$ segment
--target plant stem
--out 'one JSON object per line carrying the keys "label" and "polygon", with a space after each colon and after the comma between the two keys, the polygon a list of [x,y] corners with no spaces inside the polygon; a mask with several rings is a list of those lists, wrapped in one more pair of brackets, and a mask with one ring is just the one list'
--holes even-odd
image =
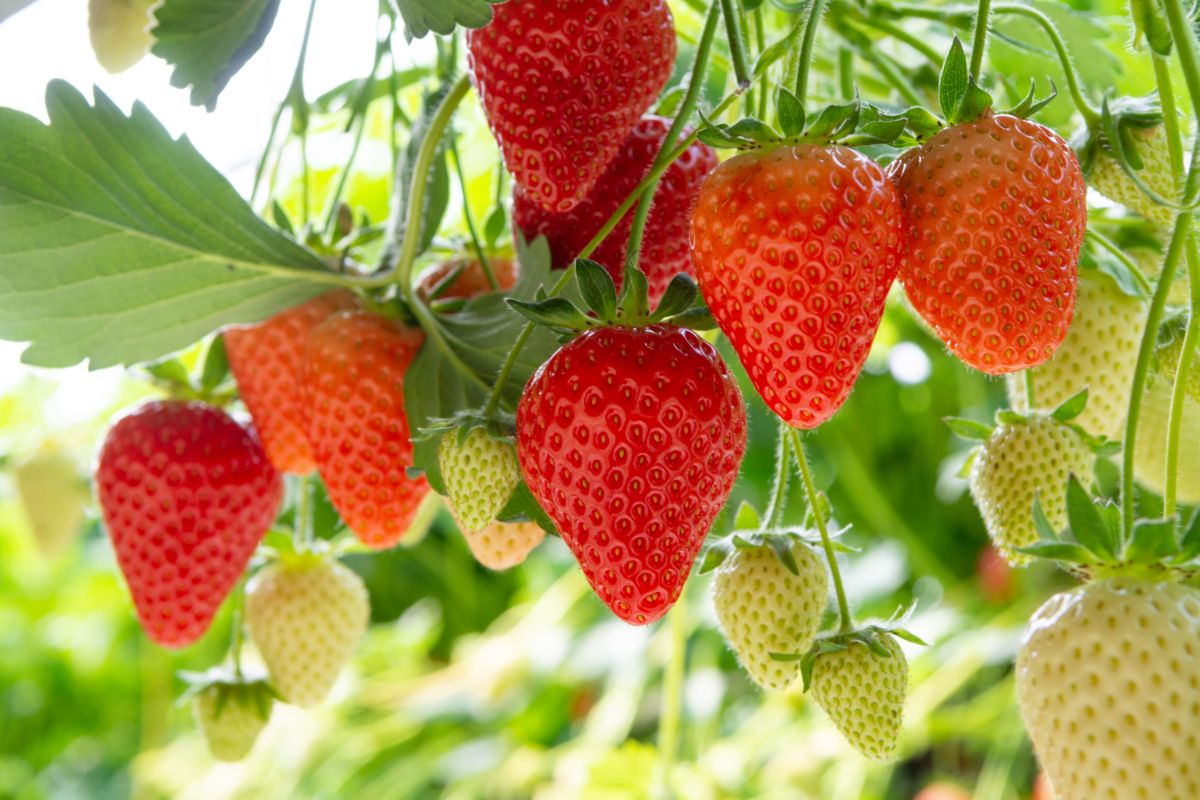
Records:
{"label": "plant stem", "polygon": [[[708,13],[703,31],[697,47],[686,91],[671,125],[652,164],[652,169],[661,166],[681,133],[699,101],[718,22],[719,8],[714,2]],[[625,267],[626,271],[637,268],[640,258],[640,250],[646,223],[658,182],[656,178],[642,194],[632,222]]]}
{"label": "plant stem", "polygon": [[790,475],[790,449],[788,441],[789,433],[789,427],[780,419],[774,474],[769,503],[763,517],[763,529],[770,529],[778,526],[782,521]]}
{"label": "plant stem", "polygon": [[739,22],[739,15],[734,0],[720,0],[732,63],[736,80],[739,88],[744,89],[748,88],[751,82],[751,74],[747,61],[744,42]]}
{"label": "plant stem", "polygon": [[796,83],[796,96],[803,105],[807,96],[808,80],[816,35],[827,0],[810,0],[807,19],[805,24],[798,65],[798,71]]}
{"label": "plant stem", "polygon": [[453,135],[450,138],[450,149],[462,195],[464,219],[478,259],[491,289],[495,291],[500,288],[481,241],[470,207],[468,188],[457,144],[457,137]]}
{"label": "plant stem", "polygon": [[991,0],[978,0],[978,9],[975,17],[973,41],[969,74],[973,79],[978,80],[981,74],[986,47],[990,14]]}
{"label": "plant stem", "polygon": [[854,72],[854,51],[844,45],[838,48],[837,74],[839,85],[839,93],[845,98],[853,97],[855,91]]}
{"label": "plant stem", "polygon": [[470,89],[469,79],[464,75],[457,80],[440,104],[424,134],[415,162],[407,199],[408,205],[403,241],[393,272],[399,280],[400,289],[410,307],[415,308],[419,303],[412,286],[412,269],[421,235],[421,218],[429,173],[443,134],[458,106]]}
{"label": "plant stem", "polygon": [[670,774],[678,754],[683,702],[683,688],[686,669],[687,645],[687,627],[685,594],[686,582],[676,603],[669,613],[671,644],[670,659],[666,666],[662,689],[662,709],[660,714],[658,738],[659,761],[657,765],[659,796],[669,798],[674,796],[671,789]]}
{"label": "plant stem", "polygon": [[309,122],[307,102],[303,88],[305,67],[315,13],[316,0],[310,0],[300,51],[289,91],[289,102],[292,108],[292,124],[294,132],[298,135],[302,165],[302,188],[301,205],[303,222],[307,223],[310,216],[310,188],[311,178],[307,150],[307,137]]}
{"label": "plant stem", "polygon": [[845,632],[853,630],[853,621],[836,557],[828,531],[826,521],[822,512],[818,493],[813,482],[811,471],[803,446],[799,431],[790,427],[788,429],[794,454],[801,473],[809,505],[820,535],[824,552],[835,588],[840,620],[840,631]]}
{"label": "plant stem", "polygon": [[312,502],[312,480],[310,475],[303,475],[298,478],[297,485],[297,495],[294,513],[293,527],[298,551],[304,551],[311,550],[315,539],[313,527]]}
{"label": "plant stem", "polygon": [[1056,52],[1066,79],[1069,93],[1076,108],[1089,126],[1097,124],[1099,120],[1099,113],[1087,100],[1083,93],[1077,71],[1061,35],[1053,21],[1041,11],[1031,6],[1017,3],[997,4],[993,9],[993,13],[1023,16],[1034,21],[1044,30]]}
{"label": "plant stem", "polygon": [[234,607],[231,616],[231,652],[235,676],[240,680],[243,676],[241,657],[243,638],[243,617],[245,586],[245,579],[239,581],[235,593]]}

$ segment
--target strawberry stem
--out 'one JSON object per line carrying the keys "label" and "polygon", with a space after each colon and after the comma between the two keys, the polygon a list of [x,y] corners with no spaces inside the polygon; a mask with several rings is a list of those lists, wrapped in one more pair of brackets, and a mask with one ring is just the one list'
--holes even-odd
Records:
{"label": "strawberry stem", "polygon": [[678,754],[682,712],[682,698],[687,656],[686,581],[678,599],[669,613],[669,630],[671,638],[670,658],[665,668],[662,692],[662,707],[660,712],[658,738],[659,761],[656,767],[658,796],[669,798],[676,796],[671,789],[671,769]]}
{"label": "strawberry stem", "polygon": [[308,474],[298,477],[297,485],[297,496],[293,519],[294,538],[296,542],[296,551],[301,552],[311,550],[314,542],[312,507],[312,479]]}
{"label": "strawberry stem", "polygon": [[811,0],[805,25],[800,54],[796,84],[796,97],[803,104],[806,98],[808,80],[817,29],[820,25],[821,16],[826,5],[826,0]]}
{"label": "strawberry stem", "polygon": [[790,427],[780,420],[779,427],[779,436],[776,455],[775,468],[769,503],[763,518],[763,530],[774,528],[781,523],[785,504],[790,475],[790,460],[788,439]]}
{"label": "strawberry stem", "polygon": [[981,73],[986,49],[988,30],[990,18],[991,0],[979,0],[977,12],[975,16],[973,40],[969,73],[972,79],[978,81]]}
{"label": "strawberry stem", "polygon": [[848,632],[854,629],[853,620],[849,607],[842,578],[819,499],[812,477],[810,468],[799,432],[790,426],[787,431],[791,438],[792,448],[801,473],[809,505],[819,532],[823,549],[833,582],[837,599],[841,632]]}
{"label": "strawberry stem", "polygon": [[449,148],[455,167],[455,171],[459,181],[463,199],[463,215],[474,250],[490,287],[493,292],[499,290],[499,285],[481,242],[475,222],[470,209],[468,188],[457,144],[457,135],[451,135]]}
{"label": "strawberry stem", "polygon": [[719,0],[724,20],[732,64],[739,89],[744,90],[749,87],[752,79],[746,56],[744,41],[740,27],[739,15],[734,0]]}

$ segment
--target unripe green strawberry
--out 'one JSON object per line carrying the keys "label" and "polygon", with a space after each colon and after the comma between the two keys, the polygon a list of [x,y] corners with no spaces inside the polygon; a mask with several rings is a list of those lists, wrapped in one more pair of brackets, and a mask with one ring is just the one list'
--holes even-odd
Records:
{"label": "unripe green strawberry", "polygon": [[1018,656],[1016,679],[1021,710],[1036,751],[1059,800],[1135,800],[1193,800],[1200,797],[1200,631],[1200,591],[1174,583],[1160,583],[1110,578],[1057,595],[1040,608],[1028,625]]}
{"label": "unripe green strawberry", "polygon": [[442,437],[438,453],[440,470],[447,492],[462,525],[471,530],[480,530],[491,523],[508,502],[521,480],[520,468],[515,447],[511,441],[495,438],[482,427],[474,427],[464,435],[460,430],[450,430]]}
{"label": "unripe green strawberry", "polygon": [[18,496],[38,548],[46,557],[54,557],[61,553],[79,534],[84,520],[85,508],[90,496],[87,482],[74,460],[64,450],[48,449],[39,452],[17,465],[13,474]]}
{"label": "unripe green strawberry", "polygon": [[507,523],[493,520],[479,529],[471,529],[462,522],[455,509],[450,508],[472,554],[480,564],[492,570],[502,571],[523,563],[529,555],[545,538],[545,530],[535,522]]}
{"label": "unripe green strawberry", "polygon": [[[1087,176],[1088,185],[1102,195],[1157,225],[1166,228],[1173,225],[1177,211],[1157,203],[1145,194],[1107,150],[1098,150]],[[1165,132],[1161,126],[1146,128],[1126,127],[1144,164],[1137,172],[1139,179],[1161,197],[1174,198],[1177,194]]]}
{"label": "unripe green strawberry", "polygon": [[799,661],[774,661],[770,653],[807,653],[820,626],[829,591],[828,575],[823,560],[806,544],[796,542],[789,548],[797,568],[794,574],[769,545],[735,546],[717,569],[713,583],[713,601],[720,629],[743,667],[755,683],[767,690],[786,689],[800,673]]}
{"label": "unripe green strawberry", "polygon": [[1034,401],[1038,409],[1052,410],[1084,389],[1088,389],[1088,404],[1074,422],[1091,434],[1121,441],[1147,306],[1142,299],[1125,294],[1109,276],[1096,270],[1080,270],[1075,315],[1066,338],[1049,361],[1020,375],[1009,375],[1007,379],[1010,405],[1015,409],[1028,410],[1025,381],[1032,381]]}
{"label": "unripe green strawberry", "polygon": [[[1158,352],[1158,366],[1151,378],[1143,397],[1134,452],[1134,475],[1142,486],[1160,495],[1165,491],[1166,458],[1167,436],[1175,375],[1182,347],[1182,340],[1177,340]],[[1186,504],[1200,503],[1200,364],[1193,363],[1187,386],[1181,427],[1176,491],[1178,500]]]}
{"label": "unripe green strawberry", "polygon": [[882,762],[895,758],[901,729],[908,679],[907,662],[896,639],[888,632],[878,632],[878,640],[889,655],[885,657],[875,654],[862,642],[852,641],[846,649],[819,654],[812,667],[811,690],[814,698],[853,747],[869,759]]}
{"label": "unripe green strawberry", "polygon": [[986,528],[998,551],[1013,565],[1028,563],[1029,557],[1015,550],[1033,544],[1038,538],[1032,511],[1036,497],[1054,529],[1061,529],[1067,525],[1065,494],[1068,478],[1073,474],[1088,483],[1092,474],[1094,454],[1082,436],[1069,426],[1043,413],[1034,413],[1025,419],[1002,422],[977,450],[969,481],[972,496],[983,517]]}
{"label": "unripe green strawberry", "polygon": [[370,611],[366,588],[356,574],[335,560],[316,554],[289,555],[257,573],[248,584],[246,596],[246,620],[250,634],[265,662],[273,685],[285,702],[304,707],[316,705],[325,699],[367,627]]}
{"label": "unripe green strawberry", "polygon": [[270,690],[265,681],[240,681],[232,677],[227,680],[213,681],[198,691],[192,700],[194,717],[205,738],[212,758],[219,761],[240,761],[249,755],[259,735],[269,720],[273,702]]}

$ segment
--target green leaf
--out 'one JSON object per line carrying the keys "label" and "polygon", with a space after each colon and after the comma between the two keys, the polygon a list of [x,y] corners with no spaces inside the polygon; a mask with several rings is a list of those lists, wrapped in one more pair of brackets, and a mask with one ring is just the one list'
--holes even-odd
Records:
{"label": "green leaf", "polygon": [[1114,532],[1108,528],[1089,495],[1075,475],[1070,475],[1066,492],[1066,507],[1072,533],[1077,541],[1086,548],[1102,558],[1109,560],[1115,560],[1119,542]]}
{"label": "green leaf", "polygon": [[260,48],[274,22],[280,0],[165,0],[155,11],[157,24],[153,31],[154,40],[153,53],[174,66],[170,85],[180,88],[191,87],[191,104],[214,110],[219,95],[230,79]]}
{"label": "green leaf", "polygon": [[767,545],[771,548],[779,562],[794,575],[799,575],[799,570],[792,549],[792,541],[790,537],[782,536],[768,536],[766,541]]}
{"label": "green leaf", "polygon": [[1060,422],[1068,422],[1076,418],[1085,410],[1088,400],[1088,390],[1086,387],[1064,401],[1050,414],[1054,419]]}
{"label": "green leaf", "polygon": [[961,42],[956,35],[943,65],[939,80],[938,92],[940,105],[944,117],[952,121],[957,118],[957,112],[965,97],[970,80],[966,56]]}
{"label": "green leaf", "polygon": [[742,118],[725,130],[729,136],[746,139],[759,144],[768,144],[779,140],[780,136],[771,126],[761,120],[754,118]]}
{"label": "green leaf", "polygon": [[785,137],[797,137],[803,132],[805,123],[805,113],[802,104],[794,94],[786,89],[780,89],[778,99],[778,109],[779,123]]}
{"label": "green leaf", "polygon": [[943,419],[944,423],[958,436],[965,439],[975,441],[986,441],[993,434],[993,428],[983,423],[965,418],[949,417]]}
{"label": "green leaf", "polygon": [[423,38],[431,32],[445,36],[451,34],[456,26],[477,29],[485,26],[491,21],[493,14],[491,5],[502,0],[391,0],[403,18],[408,35],[415,39]]}
{"label": "green leaf", "polygon": [[22,359],[39,366],[66,367],[87,359],[93,368],[150,361],[188,346],[226,324],[255,322],[319,293],[329,285],[304,279],[325,270],[319,258],[259,219],[226,180],[198,154],[187,139],[173,140],[143,105],[136,104],[128,118],[99,90],[93,108],[72,86],[56,80],[47,89],[48,126],[25,114],[0,108],[0,243],[0,339],[31,342]]}
{"label": "green leaf", "polygon": [[486,245],[489,249],[494,249],[506,230],[508,221],[506,211],[502,205],[498,205],[490,214],[485,222],[484,229],[484,237]]}
{"label": "green leaf", "polygon": [[607,270],[599,264],[588,259],[578,259],[575,263],[575,278],[584,302],[590,310],[594,311],[600,321],[612,321],[615,317],[617,305],[617,298],[615,285]]}
{"label": "green leaf", "polygon": [[536,523],[551,535],[558,535],[555,525],[533,496],[527,484],[522,480],[518,485],[505,507],[497,514],[497,520],[505,522],[531,521]]}

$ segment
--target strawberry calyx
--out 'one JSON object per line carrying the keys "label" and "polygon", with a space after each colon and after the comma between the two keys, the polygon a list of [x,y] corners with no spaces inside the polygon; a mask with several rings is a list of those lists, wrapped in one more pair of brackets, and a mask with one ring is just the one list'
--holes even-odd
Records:
{"label": "strawberry calyx", "polygon": [[672,278],[656,309],[650,310],[646,275],[639,269],[627,266],[619,296],[612,278],[603,266],[588,259],[577,259],[573,266],[575,280],[584,308],[563,297],[550,297],[541,288],[533,301],[506,300],[509,306],[532,322],[556,331],[564,341],[585,330],[602,327],[643,327],[654,324],[668,324],[696,329],[712,329],[715,323],[701,299],[697,285],[691,276],[681,273]]}
{"label": "strawberry calyx", "polygon": [[263,673],[248,676],[227,667],[219,666],[202,673],[180,671],[177,675],[188,687],[178,700],[180,707],[203,694],[211,692],[216,694],[216,716],[220,716],[224,708],[231,703],[246,705],[254,709],[264,722],[268,717],[272,703],[281,698]]}
{"label": "strawberry calyx", "polygon": [[803,144],[860,146],[874,144],[899,144],[912,143],[904,136],[910,128],[925,130],[930,125],[937,126],[936,120],[925,109],[915,108],[896,114],[890,114],[872,105],[863,103],[857,97],[850,103],[829,106],[811,117],[807,115],[800,100],[787,89],[779,89],[777,113],[779,129],[757,118],[744,118],[730,125],[716,123],[701,115],[705,124],[698,133],[698,138],[709,146],[720,149],[752,150]]}
{"label": "strawberry calyx", "polygon": [[152,384],[167,393],[172,399],[201,401],[218,408],[226,408],[232,403],[236,396],[223,337],[218,335],[211,339],[203,357],[195,369],[190,368],[180,357],[174,357],[140,367]]}
{"label": "strawberry calyx", "polygon": [[811,686],[813,667],[823,655],[847,650],[856,643],[867,647],[871,653],[881,658],[891,658],[892,654],[884,643],[887,637],[896,637],[920,646],[927,646],[926,642],[906,628],[916,607],[915,602],[906,607],[899,609],[888,620],[871,620],[860,626],[850,630],[841,630],[823,633],[816,637],[812,646],[805,654],[770,653],[771,659],[778,661],[791,662],[800,661],[804,692],[808,691]]}
{"label": "strawberry calyx", "polygon": [[1095,580],[1118,577],[1124,577],[1163,581],[1184,580],[1200,572],[1200,508],[1195,512],[1180,533],[1178,517],[1136,520],[1131,536],[1125,541],[1121,534],[1121,516],[1119,507],[1110,500],[1093,498],[1073,474],[1068,481],[1066,500],[1068,524],[1062,531],[1056,531],[1049,522],[1038,498],[1033,505],[1033,519],[1041,540],[1018,551],[1030,556],[1056,561],[1064,569],[1082,580]]}

